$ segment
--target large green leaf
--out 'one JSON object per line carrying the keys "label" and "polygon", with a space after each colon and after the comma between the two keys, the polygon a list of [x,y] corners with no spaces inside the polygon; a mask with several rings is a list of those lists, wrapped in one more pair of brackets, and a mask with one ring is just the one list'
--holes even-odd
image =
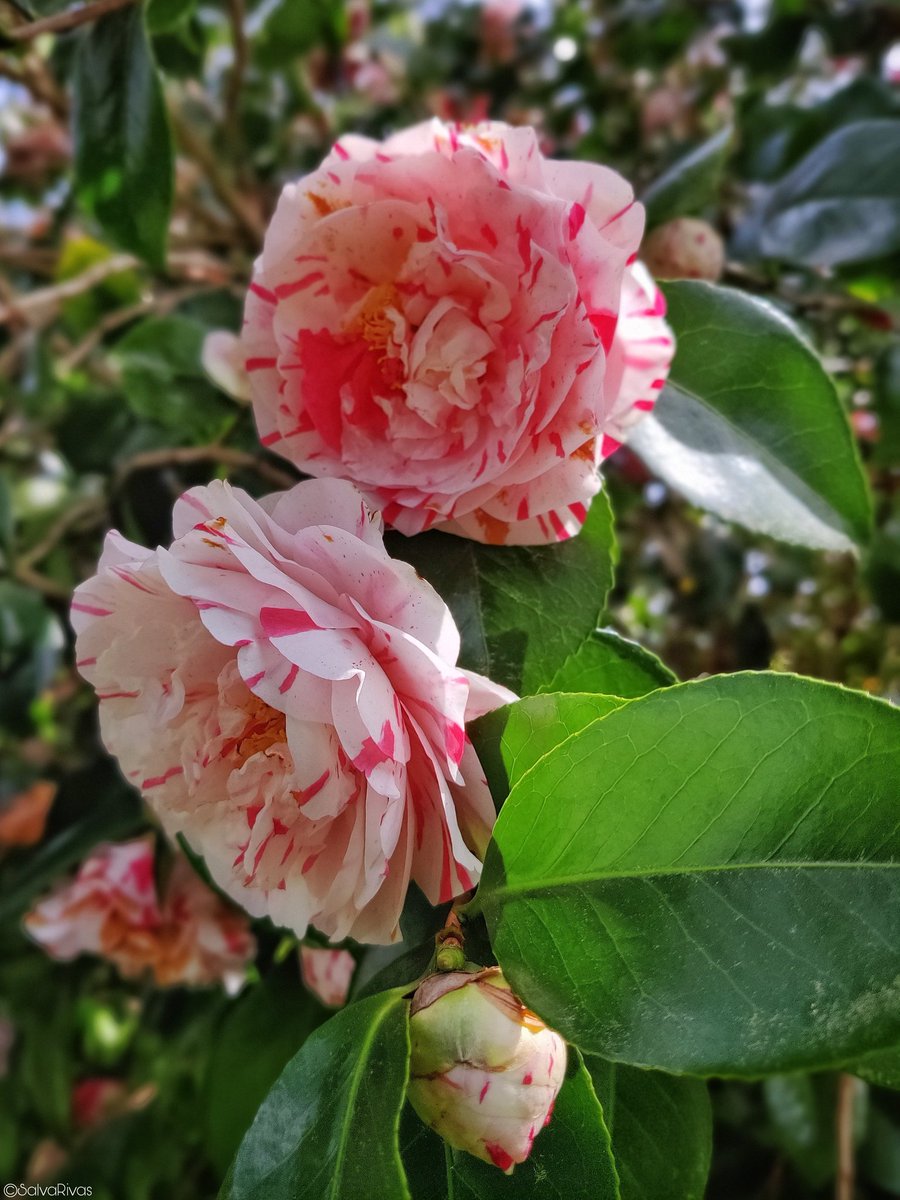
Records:
{"label": "large green leaf", "polygon": [[328,1014],[301,985],[296,957],[292,955],[288,961],[273,970],[263,982],[247,990],[231,1007],[217,1032],[206,1076],[205,1140],[210,1156],[217,1167],[224,1172],[230,1163],[259,1106],[282,1070],[312,1031]]}
{"label": "large green leaf", "polygon": [[[391,553],[411,563],[439,591],[450,607],[462,634],[462,664],[522,693],[532,692],[547,682],[569,654],[576,650],[596,625],[612,581],[615,546],[611,508],[604,493],[594,498],[587,520],[579,535],[562,544],[536,547],[492,547],[442,533],[428,533],[409,540],[398,535],[388,538]],[[552,578],[552,598],[548,598],[548,582]]]}
{"label": "large green leaf", "polygon": [[669,319],[678,339],[678,350],[665,391],[655,411],[636,427],[630,443],[651,469],[697,505],[755,531],[788,541],[825,549],[847,549],[867,539],[871,522],[870,501],[850,428],[831,381],[817,356],[795,327],[776,307],[743,293],[702,282],[684,281],[665,284]]}
{"label": "large green leaf", "polygon": [[687,1073],[746,1075],[834,1064],[889,1044],[900,1036],[900,828],[895,785],[900,770],[900,711],[860,693],[791,676],[740,674],[670,687],[624,705],[563,742],[517,781],[498,819],[475,906],[484,911],[497,957],[515,990],[549,1023],[584,1049],[615,1060]]}
{"label": "large green leaf", "polygon": [[900,119],[873,119],[850,123],[830,134],[778,182],[766,200],[759,217],[758,243],[760,254],[817,267],[860,261],[895,253],[900,245]]}
{"label": "large green leaf", "polygon": [[78,51],[74,78],[76,194],[83,204],[91,211],[114,241],[156,266],[163,266],[173,190],[173,164],[171,140],[160,81],[151,54],[144,23],[143,5],[133,5],[96,21],[84,36]]}
{"label": "large green leaf", "polygon": [[624,703],[620,697],[591,694],[552,693],[528,697],[515,703],[495,710],[472,724],[469,730],[498,810],[506,798],[512,785],[545,754],[567,738]]}
{"label": "large green leaf", "polygon": [[694,214],[715,197],[729,152],[733,133],[732,127],[727,126],[677,160],[648,187],[641,198],[646,210],[648,228],[653,227],[672,218]]}
{"label": "large green leaf", "polygon": [[705,1191],[712,1149],[712,1115],[708,1089],[704,1081],[616,1064],[589,1055],[585,1058],[612,1137],[613,1153],[619,1177],[622,1200],[701,1200]]}
{"label": "large green leaf", "polygon": [[545,690],[552,692],[595,692],[627,698],[642,696],[653,690],[677,682],[677,677],[656,655],[611,629],[597,629],[560,667]]}
{"label": "large green leaf", "polygon": [[346,1007],[314,1032],[281,1074],[260,1109],[237,1154],[230,1176],[230,1189],[224,1193],[231,1200],[345,1200],[376,1194],[384,1200],[407,1200],[409,1194],[398,1150],[398,1128],[408,1075],[407,1003],[399,990],[373,996]]}
{"label": "large green leaf", "polygon": [[589,1074],[576,1051],[572,1049],[570,1067],[549,1124],[537,1137],[531,1155],[508,1176],[495,1167],[485,1163],[464,1152],[452,1150],[408,1109],[404,1116],[401,1138],[403,1158],[413,1200],[498,1200],[527,1197],[567,1200],[582,1195],[589,1180],[591,1200],[619,1200],[618,1178],[603,1113]]}

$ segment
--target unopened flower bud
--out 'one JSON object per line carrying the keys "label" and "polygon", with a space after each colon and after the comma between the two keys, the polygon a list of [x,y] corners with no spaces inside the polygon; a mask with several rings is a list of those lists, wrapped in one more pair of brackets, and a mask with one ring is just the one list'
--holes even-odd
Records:
{"label": "unopened flower bud", "polygon": [[642,258],[653,275],[665,279],[700,279],[715,282],[722,276],[725,262],[724,244],[720,235],[708,222],[693,218],[683,217],[669,221],[653,230],[646,238],[642,247]]}
{"label": "unopened flower bud", "polygon": [[509,1172],[528,1157],[537,1134],[548,1122],[566,1070],[566,1044],[513,994],[498,966],[472,972],[456,971],[431,975],[420,985],[412,1001],[410,1026],[411,1048],[409,1099],[421,1119],[454,1146]]}

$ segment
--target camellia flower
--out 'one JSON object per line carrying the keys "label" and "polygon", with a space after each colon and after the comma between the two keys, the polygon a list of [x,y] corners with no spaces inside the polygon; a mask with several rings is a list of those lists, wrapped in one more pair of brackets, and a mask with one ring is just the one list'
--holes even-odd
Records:
{"label": "camellia flower", "polygon": [[82,865],[75,878],[38,903],[25,919],[26,930],[54,959],[70,960],[85,952],[108,958],[125,977],[137,977],[149,972],[159,986],[200,985],[222,981],[231,991],[242,981],[246,964],[256,951],[245,916],[226,906],[198,877],[184,858],[176,858],[160,899],[157,894],[152,841],[144,838],[126,843],[105,845],[93,853]]}
{"label": "camellia flower", "polygon": [[259,502],[221,482],[190,490],[176,503],[172,548],[148,551],[111,532],[95,577],[77,589],[72,607],[79,668],[99,693],[102,738],[173,836],[181,832],[204,859],[216,883],[254,915],[264,914],[302,934],[311,921],[332,940],[393,941],[410,878],[436,903],[468,891],[476,881],[495,813],[489,792],[464,723],[514,698],[511,692],[457,666],[459,635],[447,606],[411,566],[389,558],[378,521],[350,483],[313,479]]}
{"label": "camellia flower", "polygon": [[303,945],[300,949],[300,961],[303,983],[326,1007],[339,1008],[345,1004],[356,965],[356,960],[350,952],[345,950]]}
{"label": "camellia flower", "polygon": [[602,165],[545,160],[533,130],[489,122],[465,129],[434,122],[403,131],[382,143],[355,136],[342,138],[318,170],[284,189],[251,282],[242,337],[256,417],[263,442],[311,475],[351,478],[391,524],[408,535],[435,525],[485,542],[531,544],[565,539],[579,530],[600,484],[597,466],[622,443],[629,425],[652,406],[665,379],[674,348],[661,295],[636,260],[644,214],[626,180]]}
{"label": "camellia flower", "polygon": [[85,1130],[98,1128],[126,1110],[128,1092],[125,1083],[117,1078],[100,1076],[83,1079],[74,1085],[71,1096],[72,1119],[76,1128]]}
{"label": "camellia flower", "polygon": [[530,1154],[535,1137],[549,1121],[566,1069],[566,1046],[562,1038],[550,1029],[512,993],[498,966],[474,972],[454,971],[431,975],[419,986],[412,1000],[410,1022],[411,1057],[408,1098],[421,1119],[452,1145],[496,1166],[509,1173]]}

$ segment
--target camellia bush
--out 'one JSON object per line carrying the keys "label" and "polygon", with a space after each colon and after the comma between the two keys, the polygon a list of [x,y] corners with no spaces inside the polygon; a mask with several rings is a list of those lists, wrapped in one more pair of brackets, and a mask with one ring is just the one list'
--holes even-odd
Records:
{"label": "camellia bush", "polygon": [[[889,6],[772,4],[769,15],[686,3],[456,6],[95,0],[82,5],[0,3],[0,83],[5,90],[0,311],[6,396],[0,429],[0,669],[0,943],[0,1169],[6,1193],[270,1200],[567,1197],[625,1200],[900,1195],[900,713],[900,649],[887,625],[897,611],[900,184],[899,18]],[[734,560],[754,564],[738,619]],[[761,607],[775,580],[782,607]]]}

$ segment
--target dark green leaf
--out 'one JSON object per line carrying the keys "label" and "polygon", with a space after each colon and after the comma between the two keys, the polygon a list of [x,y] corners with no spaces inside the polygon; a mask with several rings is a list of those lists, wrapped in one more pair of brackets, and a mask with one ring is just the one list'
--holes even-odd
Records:
{"label": "dark green leaf", "polygon": [[794,1074],[775,1076],[763,1082],[763,1095],[771,1123],[773,1139],[806,1181],[813,1187],[823,1187],[833,1175],[836,1166],[834,1127],[836,1099],[835,1075]]}
{"label": "dark green leaf", "polygon": [[589,694],[548,693],[530,697],[493,711],[472,724],[469,731],[488,781],[498,811],[513,784],[540,758],[570,736],[622,704],[620,697]]}
{"label": "dark green leaf", "polygon": [[585,1064],[589,1069],[611,1133],[614,1158],[619,1176],[622,1200],[701,1200],[705,1191],[712,1149],[712,1116],[707,1085],[703,1081],[644,1070],[608,1062],[593,1056],[585,1056]]}
{"label": "dark green leaf", "polygon": [[206,1145],[214,1163],[222,1172],[226,1170],[262,1101],[282,1070],[312,1031],[328,1014],[300,985],[297,959],[293,954],[288,961],[276,969],[261,983],[251,988],[234,1003],[218,1031],[213,1047],[206,1080],[207,1106],[205,1111]]}
{"label": "dark green leaf", "polygon": [[36,592],[12,582],[0,580],[0,676],[2,683],[0,690],[0,721],[22,731],[30,727],[27,712],[29,704],[51,681],[59,664],[64,638],[59,622]]}
{"label": "dark green leaf", "polygon": [[876,119],[850,123],[829,135],[779,181],[767,198],[759,217],[759,250],[762,255],[818,267],[861,261],[890,254],[900,249],[900,172],[896,169],[900,156],[900,120]]}
{"label": "dark green leaf", "polygon": [[314,1032],[283,1072],[262,1105],[235,1158],[229,1200],[338,1200],[371,1195],[375,1186],[380,1200],[405,1200],[409,1195],[399,1154],[397,1135],[408,1075],[407,1004],[399,991],[366,998],[345,1008]]}
{"label": "dark green leaf", "polygon": [[573,1048],[569,1071],[556,1103],[550,1124],[540,1133],[526,1162],[517,1166],[510,1176],[464,1152],[452,1150],[423,1124],[409,1108],[405,1111],[401,1137],[402,1151],[413,1200],[501,1200],[505,1197],[529,1197],[566,1200],[582,1195],[589,1180],[591,1200],[618,1200],[620,1193],[607,1127],[590,1076]]}
{"label": "dark green leaf", "polygon": [[121,366],[124,392],[130,408],[139,416],[159,424],[182,440],[208,440],[220,434],[234,410],[207,380],[201,364],[201,351],[207,328],[189,317],[171,315],[146,319],[129,331],[116,345],[115,355]]}
{"label": "dark green leaf", "polygon": [[791,676],[740,674],[670,687],[626,704],[564,742],[519,779],[499,816],[476,903],[486,916],[495,953],[514,989],[547,1021],[580,1047],[608,1058],[682,1073],[752,1075],[843,1062],[889,1043],[900,1035],[900,831],[894,786],[900,766],[900,712],[863,694]]}
{"label": "dark green leaf", "polygon": [[866,1056],[847,1068],[869,1082],[877,1085],[895,1090],[900,1090],[900,1047],[892,1049],[882,1050]]}
{"label": "dark green leaf", "polygon": [[651,228],[675,217],[695,214],[715,197],[732,142],[733,130],[729,125],[679,159],[647,188],[642,198],[646,211],[648,228]]}
{"label": "dark green leaf", "polygon": [[196,7],[197,0],[149,0],[147,11],[147,26],[150,33],[155,35],[159,33],[168,32],[177,27],[191,15]]}
{"label": "dark green leaf", "polygon": [[77,55],[74,86],[75,104],[74,122],[77,196],[116,242],[156,266],[164,265],[173,187],[172,146],[162,90],[147,40],[142,5],[133,5],[93,23],[84,36]]}
{"label": "dark green leaf", "polygon": [[677,682],[677,677],[658,657],[638,644],[610,629],[597,629],[562,665],[544,690],[552,692],[591,692],[617,696],[629,699],[644,695],[653,690]]}
{"label": "dark green leaf", "polygon": [[[596,625],[612,581],[615,547],[611,509],[604,493],[594,498],[587,520],[579,535],[562,544],[537,547],[492,547],[443,533],[427,533],[411,539],[395,536],[389,539],[390,553],[409,562],[438,590],[453,612],[462,636],[462,664],[522,693],[533,692],[546,683],[570,653],[576,649]],[[547,583],[553,580],[553,603],[547,603]]]}
{"label": "dark green leaf", "polygon": [[876,1104],[871,1112],[865,1141],[859,1152],[861,1171],[868,1180],[892,1195],[900,1196],[900,1114],[893,1108],[889,1110]]}
{"label": "dark green leaf", "polygon": [[666,389],[655,411],[637,426],[630,443],[649,466],[693,503],[755,531],[788,541],[825,549],[847,549],[867,539],[871,522],[870,503],[855,444],[833,385],[812,348],[779,309],[747,294],[701,282],[683,281],[665,285],[669,319],[678,339],[678,350]]}

